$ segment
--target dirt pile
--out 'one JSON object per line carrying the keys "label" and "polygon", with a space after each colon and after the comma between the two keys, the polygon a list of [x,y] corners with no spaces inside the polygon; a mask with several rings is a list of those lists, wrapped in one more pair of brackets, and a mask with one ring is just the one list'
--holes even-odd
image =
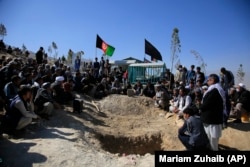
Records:
{"label": "dirt pile", "polygon": [[100,106],[101,110],[105,112],[109,112],[113,114],[125,116],[130,115],[144,115],[148,112],[155,110],[154,106],[154,102],[153,99],[142,96],[137,96],[131,97],[120,95],[111,95],[107,97],[100,102],[101,105]]}

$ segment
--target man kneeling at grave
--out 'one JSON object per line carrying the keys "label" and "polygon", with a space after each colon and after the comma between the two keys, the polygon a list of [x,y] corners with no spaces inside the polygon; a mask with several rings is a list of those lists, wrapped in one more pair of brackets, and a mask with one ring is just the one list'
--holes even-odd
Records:
{"label": "man kneeling at grave", "polygon": [[203,150],[208,150],[209,142],[208,138],[205,132],[203,124],[201,121],[199,116],[195,115],[195,110],[191,107],[187,107],[183,112],[183,114],[185,121],[183,125],[179,130],[178,133],[178,137],[182,143],[186,148],[188,151]]}

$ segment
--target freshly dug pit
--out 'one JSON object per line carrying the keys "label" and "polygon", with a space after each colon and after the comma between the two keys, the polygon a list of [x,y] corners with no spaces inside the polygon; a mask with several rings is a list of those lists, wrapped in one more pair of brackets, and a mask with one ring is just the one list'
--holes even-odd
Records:
{"label": "freshly dug pit", "polygon": [[130,97],[122,95],[111,95],[98,102],[99,109],[106,116],[101,118],[104,124],[95,127],[95,132],[94,137],[97,141],[96,146],[100,147],[103,150],[116,154],[116,153],[123,154],[135,154],[144,155],[148,153],[153,154],[159,150],[175,150],[182,146],[178,140],[177,135],[178,128],[174,121],[174,117],[165,117],[166,112],[165,111],[155,107],[153,99],[141,96]]}
{"label": "freshly dug pit", "polygon": [[146,135],[142,136],[135,137],[127,136],[119,136],[109,135],[97,134],[96,137],[100,142],[100,144],[103,150],[116,154],[116,153],[135,154],[146,155],[144,154],[149,153],[154,154],[155,150],[156,151],[162,150],[161,146],[162,144],[162,137],[160,133],[156,133],[158,134],[152,134],[149,136]]}

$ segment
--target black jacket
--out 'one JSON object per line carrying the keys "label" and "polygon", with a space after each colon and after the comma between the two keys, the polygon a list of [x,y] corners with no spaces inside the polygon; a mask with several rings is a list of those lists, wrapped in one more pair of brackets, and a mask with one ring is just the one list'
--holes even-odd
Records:
{"label": "black jacket", "polygon": [[237,103],[242,103],[244,109],[250,112],[250,92],[248,90],[244,90],[238,94],[238,95]]}
{"label": "black jacket", "polygon": [[36,54],[36,59],[38,64],[42,64],[43,58],[43,51],[39,50]]}
{"label": "black jacket", "polygon": [[37,92],[36,96],[34,100],[34,104],[37,106],[37,110],[40,111],[42,111],[44,107],[44,105],[43,107],[44,103],[49,102],[53,103],[53,100],[51,95],[47,90],[43,88],[39,88]]}
{"label": "black jacket", "polygon": [[219,93],[219,92],[215,87],[214,89],[207,93],[203,98],[203,102],[200,107],[201,113],[201,119],[203,123],[210,124],[222,124],[223,122],[223,100]]}

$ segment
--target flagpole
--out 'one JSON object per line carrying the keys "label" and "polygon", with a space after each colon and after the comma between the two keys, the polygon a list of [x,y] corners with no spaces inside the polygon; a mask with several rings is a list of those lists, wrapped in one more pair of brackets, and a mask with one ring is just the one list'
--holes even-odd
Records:
{"label": "flagpole", "polygon": [[95,48],[95,57],[97,57],[97,48]]}

